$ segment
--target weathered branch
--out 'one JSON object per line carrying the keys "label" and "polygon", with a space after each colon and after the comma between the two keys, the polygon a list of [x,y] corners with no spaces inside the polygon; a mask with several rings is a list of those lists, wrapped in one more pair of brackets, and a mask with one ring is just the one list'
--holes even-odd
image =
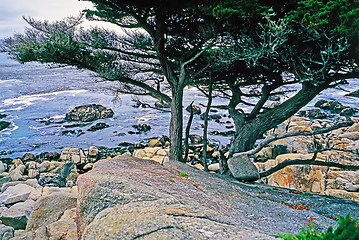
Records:
{"label": "weathered branch", "polygon": [[330,127],[315,130],[311,131],[300,131],[288,132],[281,134],[274,134],[263,140],[259,143],[257,147],[248,151],[234,154],[233,156],[246,155],[251,155],[257,153],[264,147],[271,142],[281,139],[289,137],[298,136],[304,136],[315,135],[329,132],[336,129],[353,125],[355,123],[352,121],[349,121],[345,122],[339,123]]}
{"label": "weathered branch", "polygon": [[308,160],[302,160],[296,159],[298,160],[286,160],[271,168],[266,171],[258,173],[260,174],[260,178],[266,177],[286,167],[286,166],[295,165],[314,165],[323,166],[334,167],[351,170],[359,170],[359,166],[342,164],[337,163],[333,162],[329,162],[317,161],[312,159]]}

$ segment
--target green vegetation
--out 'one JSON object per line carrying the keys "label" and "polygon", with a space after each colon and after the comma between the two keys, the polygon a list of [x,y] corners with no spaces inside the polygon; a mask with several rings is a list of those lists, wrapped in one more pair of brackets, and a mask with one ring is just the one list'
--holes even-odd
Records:
{"label": "green vegetation", "polygon": [[188,174],[184,172],[180,172],[179,174],[184,177],[187,178],[188,178]]}
{"label": "green vegetation", "polygon": [[286,234],[280,234],[275,236],[287,240],[355,240],[359,239],[359,220],[355,220],[348,214],[346,217],[340,216],[338,221],[339,225],[334,231],[331,225],[325,233],[320,233],[318,229],[319,224],[316,220],[317,218],[312,217],[308,218],[308,223],[304,223],[304,225],[300,233],[296,235]]}

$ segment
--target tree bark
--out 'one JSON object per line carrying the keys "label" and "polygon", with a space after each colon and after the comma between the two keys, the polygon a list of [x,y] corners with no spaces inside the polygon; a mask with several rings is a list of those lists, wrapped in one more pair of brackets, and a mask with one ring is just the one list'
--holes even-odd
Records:
{"label": "tree bark", "polygon": [[232,139],[229,155],[229,157],[232,157],[234,153],[247,151],[253,148],[255,141],[266,132],[284,121],[293,115],[312,100],[316,96],[323,90],[329,87],[329,81],[319,86],[314,86],[309,83],[303,83],[302,89],[297,94],[274,109],[268,110],[252,119],[244,118],[244,114],[240,113],[231,106],[229,106],[230,114],[234,120],[236,129],[235,135]]}
{"label": "tree bark", "polygon": [[184,88],[182,84],[177,84],[177,86],[172,88],[171,114],[170,131],[170,138],[171,142],[170,151],[170,160],[184,162],[184,160],[182,156],[182,138],[183,120],[182,116],[183,116],[182,104],[183,100],[183,88]]}

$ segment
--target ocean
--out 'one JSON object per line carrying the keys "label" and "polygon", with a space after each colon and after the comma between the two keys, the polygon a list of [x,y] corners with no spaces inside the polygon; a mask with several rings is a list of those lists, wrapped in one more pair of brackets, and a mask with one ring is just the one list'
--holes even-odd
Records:
{"label": "ocean", "polygon": [[[0,53],[0,114],[8,115],[0,121],[12,122],[10,126],[0,132],[0,158],[11,158],[22,157],[27,151],[35,154],[54,151],[60,152],[65,147],[89,148],[91,146],[104,146],[113,148],[122,142],[136,143],[146,141],[151,138],[158,138],[169,133],[170,113],[146,107],[133,108],[135,96],[127,95],[121,95],[117,99],[112,89],[116,89],[116,82],[107,82],[97,78],[89,71],[72,68],[51,68],[46,64],[32,63],[20,64],[15,61],[8,59],[6,55]],[[93,122],[86,126],[67,128],[68,122],[64,122],[65,115],[75,107],[84,104],[100,104],[116,112],[113,118],[103,119]],[[336,89],[328,89],[314,99],[306,108],[311,108],[318,99],[331,100],[336,100],[347,106],[359,108],[359,99],[345,96],[346,92]],[[218,109],[216,113],[222,116],[219,124],[212,120],[209,124],[209,132],[214,131],[222,132],[232,130],[233,122],[229,117],[226,110]],[[195,88],[186,88],[184,98],[184,107],[188,106],[193,100],[196,105],[202,103],[206,105],[207,99]],[[190,134],[203,135],[202,122],[199,116],[195,115]],[[149,124],[152,128],[148,132],[137,134],[128,133],[136,130],[131,126],[136,124]],[[359,79],[351,79],[348,84],[342,87],[348,91],[353,91],[359,89]],[[216,142],[229,143],[230,138],[216,135],[209,135],[209,142]],[[93,132],[86,131],[98,122],[104,122],[110,127]],[[222,105],[227,104],[227,99],[215,98],[212,105]],[[156,99],[149,97],[140,97],[141,102],[145,102],[154,105]],[[184,124],[187,124],[189,114],[184,108]],[[203,113],[205,108],[201,107]]]}

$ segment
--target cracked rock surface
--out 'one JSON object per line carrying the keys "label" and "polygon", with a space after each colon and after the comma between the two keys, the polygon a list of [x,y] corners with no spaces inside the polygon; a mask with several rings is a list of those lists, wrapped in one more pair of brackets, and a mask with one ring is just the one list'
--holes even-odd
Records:
{"label": "cracked rock surface", "polygon": [[95,164],[93,170],[80,176],[77,181],[79,192],[77,204],[77,216],[78,232],[80,239],[276,239],[270,235],[282,233],[296,233],[301,229],[300,224],[307,220],[307,216],[318,217],[319,226],[325,229],[330,225],[336,226],[336,222],[315,212],[295,210],[276,202],[261,198],[243,188],[232,179],[228,179],[207,173],[182,163],[176,162],[168,162],[163,166],[154,161],[140,159],[132,157],[118,157],[111,159],[100,160]]}

